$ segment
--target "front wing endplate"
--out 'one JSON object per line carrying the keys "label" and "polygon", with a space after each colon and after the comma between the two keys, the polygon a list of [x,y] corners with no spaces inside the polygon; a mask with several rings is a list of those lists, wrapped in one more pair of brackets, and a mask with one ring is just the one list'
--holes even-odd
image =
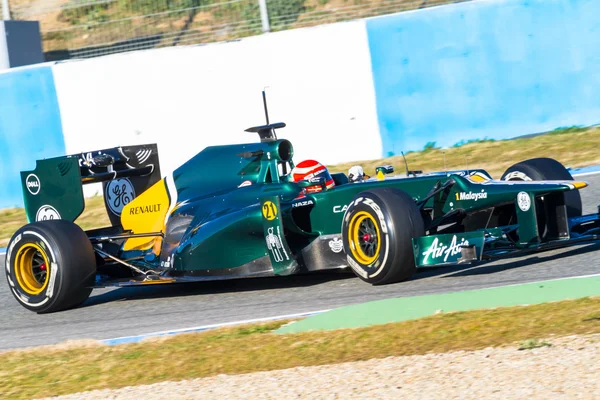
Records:
{"label": "front wing endplate", "polygon": [[464,233],[435,235],[413,238],[413,250],[416,266],[421,267],[456,264],[478,260],[481,260],[484,244],[484,231],[478,232],[468,232]]}

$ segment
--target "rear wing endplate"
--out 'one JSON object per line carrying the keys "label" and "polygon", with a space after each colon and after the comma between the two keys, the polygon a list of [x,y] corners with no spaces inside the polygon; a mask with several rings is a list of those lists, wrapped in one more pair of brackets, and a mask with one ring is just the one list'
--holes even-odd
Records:
{"label": "rear wing endplate", "polygon": [[21,177],[23,194],[26,213],[29,222],[51,219],[62,219],[75,221],[86,208],[83,193],[83,184],[101,183],[107,213],[113,226],[120,226],[120,214],[123,207],[161,178],[157,146],[153,143],[143,145],[125,146],[35,161],[37,167],[32,171],[21,171]]}

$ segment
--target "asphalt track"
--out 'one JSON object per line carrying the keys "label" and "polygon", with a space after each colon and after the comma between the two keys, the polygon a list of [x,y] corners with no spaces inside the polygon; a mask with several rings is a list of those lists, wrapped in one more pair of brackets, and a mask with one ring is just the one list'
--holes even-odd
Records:
{"label": "asphalt track", "polygon": [[[134,288],[103,289],[95,290],[90,298],[81,308],[47,315],[37,315],[19,306],[7,289],[4,268],[0,268],[0,350],[57,343],[74,339],[105,339],[228,322],[315,311],[380,299],[457,291],[600,273],[600,244],[590,244],[472,266],[458,266],[425,270],[416,274],[410,281],[386,286],[374,287],[361,281],[350,272],[317,274],[302,276],[255,279]],[[582,190],[584,213],[594,213],[600,197],[600,174],[581,177],[591,186]],[[0,266],[4,266],[4,256],[0,256]]]}

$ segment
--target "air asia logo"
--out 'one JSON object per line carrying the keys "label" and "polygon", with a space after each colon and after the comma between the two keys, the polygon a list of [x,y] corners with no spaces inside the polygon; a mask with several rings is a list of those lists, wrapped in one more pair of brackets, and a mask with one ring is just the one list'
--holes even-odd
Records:
{"label": "air asia logo", "polygon": [[334,253],[338,253],[342,251],[343,249],[343,243],[341,239],[339,238],[334,238],[333,240],[329,241],[329,246]]}
{"label": "air asia logo", "polygon": [[438,240],[436,237],[429,248],[421,254],[425,257],[423,259],[423,263],[427,262],[428,258],[430,257],[433,262],[443,256],[443,262],[447,262],[449,256],[455,256],[461,253],[461,246],[468,246],[469,242],[463,238],[460,243],[457,243],[457,237],[458,236],[454,235],[451,242],[449,246],[445,245]]}
{"label": "air asia logo", "polygon": [[130,215],[137,215],[142,214],[159,212],[161,207],[161,204],[156,204],[152,205],[149,205],[133,207],[130,210]]}
{"label": "air asia logo", "polygon": [[487,194],[486,192],[482,190],[482,192],[462,192],[456,193],[456,200],[472,200],[476,201],[480,199],[485,199],[487,198]]}
{"label": "air asia logo", "polygon": [[60,215],[56,209],[50,205],[45,205],[41,207],[40,208],[36,214],[36,221],[56,220],[61,219]]}
{"label": "air asia logo", "polygon": [[26,179],[26,186],[28,191],[33,195],[37,195],[39,192],[41,188],[41,184],[39,178],[34,174],[29,174]]}
{"label": "air asia logo", "polygon": [[132,184],[129,179],[118,179],[111,181],[106,185],[105,198],[106,203],[113,214],[120,216],[124,207],[135,198],[135,192]]}

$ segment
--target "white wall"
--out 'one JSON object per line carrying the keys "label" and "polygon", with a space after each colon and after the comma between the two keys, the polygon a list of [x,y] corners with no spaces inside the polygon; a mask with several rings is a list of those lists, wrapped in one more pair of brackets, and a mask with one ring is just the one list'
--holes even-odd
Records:
{"label": "white wall", "polygon": [[87,60],[58,64],[53,67],[67,152],[72,153],[120,145],[156,142],[159,147],[163,176],[208,145],[258,141],[258,135],[242,131],[251,126],[264,124],[261,91],[266,85],[271,122],[285,121],[288,126],[278,131],[279,135],[293,141],[296,161],[312,157],[326,164],[381,157],[382,149],[378,126],[367,36],[363,20],[268,34],[228,43],[169,48],[114,55]]}

